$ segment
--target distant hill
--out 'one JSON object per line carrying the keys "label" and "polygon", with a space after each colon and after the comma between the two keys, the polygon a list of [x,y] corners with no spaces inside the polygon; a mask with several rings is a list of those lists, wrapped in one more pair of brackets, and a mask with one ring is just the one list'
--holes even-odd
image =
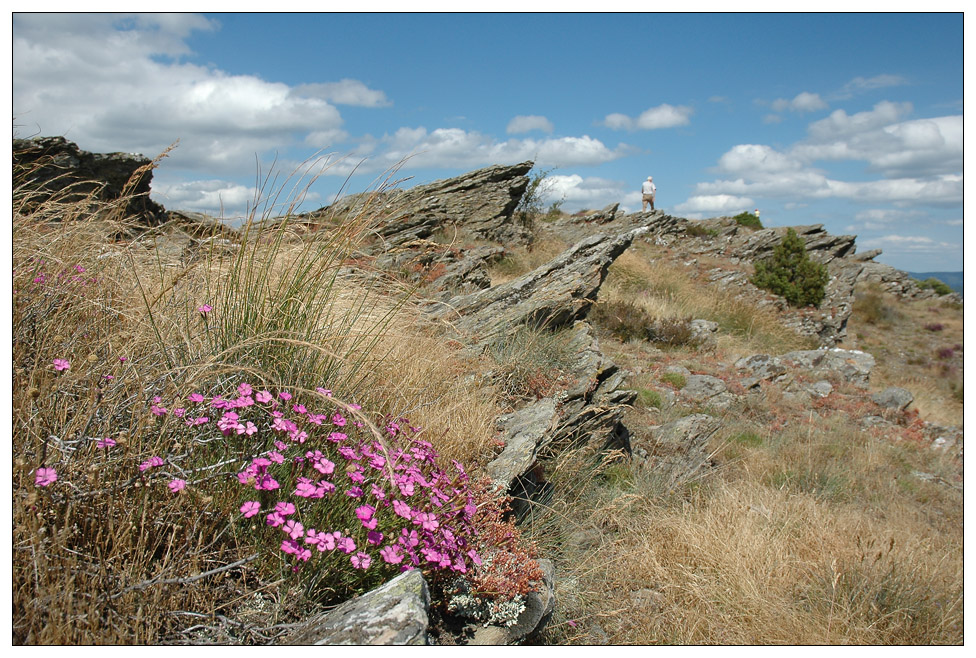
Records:
{"label": "distant hill", "polygon": [[931,272],[921,273],[907,272],[911,277],[923,281],[929,278],[935,278],[941,281],[963,296],[963,286],[964,282],[963,271],[957,272]]}

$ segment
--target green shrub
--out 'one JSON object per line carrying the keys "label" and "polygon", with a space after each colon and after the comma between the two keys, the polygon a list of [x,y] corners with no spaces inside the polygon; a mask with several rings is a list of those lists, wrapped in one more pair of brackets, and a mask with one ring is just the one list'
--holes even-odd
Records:
{"label": "green shrub", "polygon": [[918,286],[923,289],[933,289],[939,296],[950,294],[954,291],[946,284],[937,278],[931,277],[918,282]]}
{"label": "green shrub", "polygon": [[750,281],[755,285],[785,298],[790,305],[796,307],[817,306],[823,301],[829,276],[826,266],[811,260],[808,255],[804,243],[791,227],[780,244],[775,247],[771,258],[755,262],[755,273]]}
{"label": "green shrub", "polygon": [[754,229],[763,229],[759,216],[745,211],[733,217],[738,225]]}

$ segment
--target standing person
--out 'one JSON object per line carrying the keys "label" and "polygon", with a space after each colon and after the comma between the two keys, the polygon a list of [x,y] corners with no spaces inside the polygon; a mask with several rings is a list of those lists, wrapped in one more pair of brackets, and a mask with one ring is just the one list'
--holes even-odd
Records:
{"label": "standing person", "polygon": [[651,176],[650,175],[642,185],[642,211],[646,210],[647,204],[650,203],[650,208],[653,212],[655,209],[654,205],[656,192],[656,187]]}

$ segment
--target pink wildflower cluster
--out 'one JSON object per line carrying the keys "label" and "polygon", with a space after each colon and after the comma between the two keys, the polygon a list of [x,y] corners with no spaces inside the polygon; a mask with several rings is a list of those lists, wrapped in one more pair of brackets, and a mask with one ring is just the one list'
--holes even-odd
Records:
{"label": "pink wildflower cluster", "polygon": [[[239,506],[243,518],[250,519],[264,513],[265,527],[278,533],[275,545],[299,568],[315,555],[340,557],[355,570],[381,569],[393,572],[421,568],[466,573],[472,563],[481,564],[474,547],[476,507],[464,468],[455,461],[452,476],[437,466],[435,450],[405,419],[388,419],[378,424],[385,429],[382,443],[357,419],[358,407],[333,404],[331,390],[320,388],[318,402],[332,408],[324,413],[310,400],[297,400],[288,391],[257,390],[243,382],[231,397],[205,397],[196,393],[187,396],[188,407],[180,410],[184,419],[205,418],[193,432],[205,432],[210,426],[223,441],[243,441],[253,451],[236,476],[239,484],[259,493]],[[172,413],[153,401],[163,416]]]}

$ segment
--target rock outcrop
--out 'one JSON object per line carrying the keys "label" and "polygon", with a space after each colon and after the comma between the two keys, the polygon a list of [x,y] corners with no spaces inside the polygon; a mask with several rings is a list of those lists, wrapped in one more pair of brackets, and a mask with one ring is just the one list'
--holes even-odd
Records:
{"label": "rock outcrop", "polygon": [[409,189],[350,196],[304,217],[307,222],[320,217],[341,216],[366,210],[378,214],[377,234],[382,238],[385,250],[413,240],[427,238],[439,230],[458,225],[473,235],[511,245],[527,244],[532,237],[528,227],[518,222],[514,212],[529,183],[528,173],[534,165],[531,161],[514,165],[498,165],[477,170],[454,178],[442,180]]}
{"label": "rock outcrop", "polygon": [[62,137],[38,137],[31,139],[13,139],[13,160],[14,186],[27,185],[32,191],[27,203],[27,211],[54,197],[65,202],[78,202],[90,196],[101,202],[117,202],[123,200],[121,211],[124,216],[138,217],[144,224],[155,225],[165,222],[165,209],[149,198],[152,175],[151,160],[139,154],[120,153],[100,154],[83,151],[74,143]]}
{"label": "rock outcrop", "polygon": [[445,302],[431,305],[428,310],[431,317],[450,324],[456,332],[474,343],[482,345],[520,325],[543,326],[553,330],[568,325],[584,317],[592,304],[612,262],[630,245],[635,236],[646,229],[638,228],[621,234],[596,234],[582,240],[548,263],[507,283],[468,295],[457,296]]}

